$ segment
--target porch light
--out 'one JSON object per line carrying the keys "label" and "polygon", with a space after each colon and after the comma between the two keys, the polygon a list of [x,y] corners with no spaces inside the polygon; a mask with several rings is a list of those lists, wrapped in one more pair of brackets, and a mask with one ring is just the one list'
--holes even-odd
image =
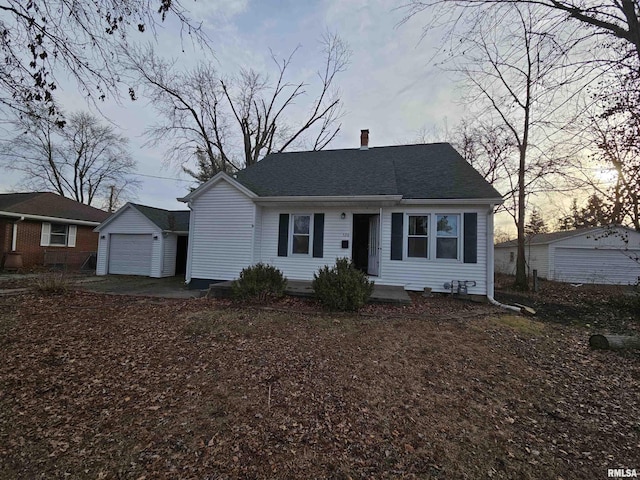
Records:
{"label": "porch light", "polygon": [[341,217],[340,215],[341,219],[343,219],[343,221],[346,217],[346,213],[342,212],[344,213],[341,213]]}

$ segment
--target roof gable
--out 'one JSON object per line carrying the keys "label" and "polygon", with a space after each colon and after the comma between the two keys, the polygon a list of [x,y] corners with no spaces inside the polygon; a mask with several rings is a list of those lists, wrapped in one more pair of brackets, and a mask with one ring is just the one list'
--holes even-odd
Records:
{"label": "roof gable", "polygon": [[96,227],[95,231],[100,231],[119,217],[127,210],[132,209],[144,217],[149,222],[163,231],[176,232],[188,232],[189,228],[189,221],[190,211],[171,211],[134,203],[128,202],[105,221]]}
{"label": "roof gable", "polygon": [[240,183],[235,179],[224,172],[220,172],[184,197],[176,199],[179,201],[184,202],[188,202],[195,199],[203,193],[218,183],[224,181],[231,185],[249,198],[253,198],[257,197],[256,193],[246,186]]}
{"label": "roof gable", "polygon": [[33,192],[27,193],[0,194],[0,212],[5,212],[17,214],[57,218],[68,220],[79,220],[79,221],[100,223],[109,217],[109,213],[91,206],[83,204],[74,200],[49,192]]}
{"label": "roof gable", "polygon": [[297,196],[343,196],[400,195],[405,199],[498,199],[502,196],[447,143],[428,144],[352,149],[280,153],[267,155],[263,160],[237,173],[237,181],[262,197]]}

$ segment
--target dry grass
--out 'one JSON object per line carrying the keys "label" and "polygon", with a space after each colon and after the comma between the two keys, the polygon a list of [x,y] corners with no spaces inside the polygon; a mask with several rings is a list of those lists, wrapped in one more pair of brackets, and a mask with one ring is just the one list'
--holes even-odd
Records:
{"label": "dry grass", "polygon": [[77,293],[55,297],[19,296],[1,299],[16,322],[0,333],[4,346],[0,360],[0,478],[369,478],[598,478],[606,476],[606,468],[638,464],[640,404],[636,388],[640,379],[640,358],[633,353],[591,352],[581,329],[546,325],[499,311],[435,298],[424,304],[424,316],[412,309],[411,318],[333,315],[218,307],[219,303],[205,299],[173,301]]}

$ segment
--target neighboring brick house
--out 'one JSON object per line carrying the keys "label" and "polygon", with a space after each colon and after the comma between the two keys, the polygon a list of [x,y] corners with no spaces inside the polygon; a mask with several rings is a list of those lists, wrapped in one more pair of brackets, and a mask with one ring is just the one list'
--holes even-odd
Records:
{"label": "neighboring brick house", "polygon": [[101,210],[52,193],[44,192],[0,194],[0,266],[5,267],[7,257],[20,254],[23,268],[46,265],[64,265],[70,268],[80,268],[97,251],[98,235],[92,230],[111,214]]}

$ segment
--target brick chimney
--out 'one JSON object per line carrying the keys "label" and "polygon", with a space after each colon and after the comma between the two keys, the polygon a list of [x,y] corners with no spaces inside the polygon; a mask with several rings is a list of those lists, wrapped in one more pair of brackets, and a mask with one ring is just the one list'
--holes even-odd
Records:
{"label": "brick chimney", "polygon": [[365,129],[361,130],[361,137],[360,135],[361,143],[360,150],[368,150],[369,136],[369,131],[368,129]]}

